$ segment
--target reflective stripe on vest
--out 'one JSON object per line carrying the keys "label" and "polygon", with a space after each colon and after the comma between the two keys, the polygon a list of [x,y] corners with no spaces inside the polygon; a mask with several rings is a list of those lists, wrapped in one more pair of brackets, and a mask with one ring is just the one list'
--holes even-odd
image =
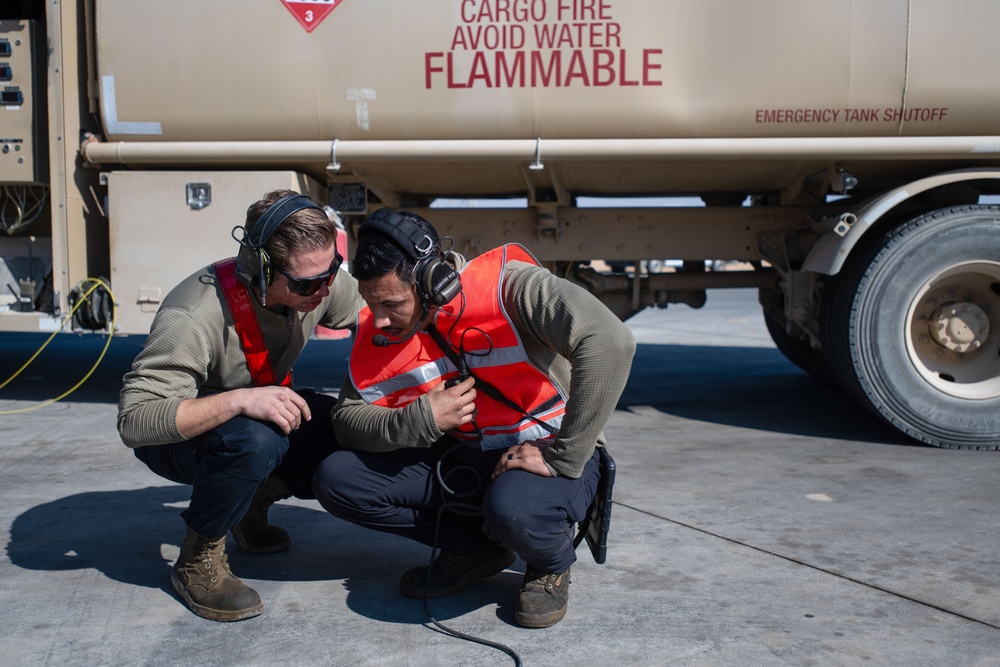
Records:
{"label": "reflective stripe on vest", "polygon": [[[455,327],[455,318],[460,312],[460,299],[441,308],[435,316],[436,326],[457,351],[464,349],[466,362],[478,377],[503,391],[504,396],[556,430],[562,424],[566,399],[545,373],[530,363],[519,336],[502,304],[501,291],[507,262],[517,260],[539,265],[522,246],[512,244],[495,249],[471,261],[462,269],[461,276],[466,304]],[[377,347],[371,341],[376,332],[371,311],[366,307],[360,313],[356,339],[350,356],[349,372],[352,383],[366,403],[397,408],[407,405],[441,382],[457,375],[457,368],[425,331],[402,343],[386,347]],[[482,449],[504,448],[529,440],[552,438],[551,434],[533,420],[479,391],[476,398],[477,422],[483,434]],[[475,436],[468,432],[452,431],[451,436],[468,440]]]}
{"label": "reflective stripe on vest", "polygon": [[[217,261],[213,266],[233,318],[236,331],[247,362],[248,369],[256,386],[268,386],[277,384],[273,369],[258,321],[254,312],[249,292],[246,286],[239,282],[235,276],[236,259]],[[290,387],[292,383],[291,373],[288,373],[280,385]]]}

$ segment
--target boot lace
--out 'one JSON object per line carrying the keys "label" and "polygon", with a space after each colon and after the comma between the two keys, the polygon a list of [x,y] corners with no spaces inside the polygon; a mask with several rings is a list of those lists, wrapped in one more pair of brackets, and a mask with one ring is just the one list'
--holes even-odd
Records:
{"label": "boot lace", "polygon": [[196,545],[196,549],[191,562],[187,565],[187,569],[194,569],[201,572],[208,577],[211,584],[218,583],[220,573],[231,575],[228,564],[228,558],[224,548],[224,541],[217,542],[203,542]]}
{"label": "boot lace", "polygon": [[526,575],[526,580],[523,586],[523,591],[542,590],[552,594],[561,583],[561,577],[566,573],[544,573],[532,570],[529,570]]}

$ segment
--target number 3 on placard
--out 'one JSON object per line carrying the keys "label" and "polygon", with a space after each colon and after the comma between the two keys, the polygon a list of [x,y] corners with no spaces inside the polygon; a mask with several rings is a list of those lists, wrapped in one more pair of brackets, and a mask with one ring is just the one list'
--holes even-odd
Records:
{"label": "number 3 on placard", "polygon": [[310,23],[314,20],[313,11],[308,9],[305,13],[305,20]]}

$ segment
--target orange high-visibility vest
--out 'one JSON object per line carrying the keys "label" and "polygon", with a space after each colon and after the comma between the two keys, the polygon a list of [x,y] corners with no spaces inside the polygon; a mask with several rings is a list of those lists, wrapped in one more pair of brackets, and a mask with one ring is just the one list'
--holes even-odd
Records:
{"label": "orange high-visibility vest", "polygon": [[[566,398],[545,373],[530,363],[519,336],[503,306],[501,293],[507,261],[518,260],[539,265],[529,252],[520,245],[510,244],[492,250],[470,261],[461,271],[462,291],[465,299],[464,312],[460,298],[440,308],[435,315],[435,325],[456,351],[464,352],[464,359],[476,376],[500,389],[509,400],[525,411],[519,411],[478,391],[476,399],[477,421],[483,436],[481,447],[485,449],[506,448],[528,440],[552,438],[564,416]],[[360,311],[356,338],[349,361],[350,380],[366,403],[396,408],[405,406],[441,382],[457,375],[458,369],[425,330],[404,342],[386,347],[375,346],[371,339],[377,332],[370,309],[366,307]],[[474,439],[471,429],[451,432],[454,437],[466,440]],[[550,426],[551,432],[523,412]]]}
{"label": "orange high-visibility vest", "polygon": [[[253,309],[248,288],[237,280],[235,276],[236,259],[217,261],[213,266],[227,301],[247,364],[252,378],[256,386],[278,385],[259,324]],[[292,377],[290,372],[279,384],[288,387],[292,386]]]}

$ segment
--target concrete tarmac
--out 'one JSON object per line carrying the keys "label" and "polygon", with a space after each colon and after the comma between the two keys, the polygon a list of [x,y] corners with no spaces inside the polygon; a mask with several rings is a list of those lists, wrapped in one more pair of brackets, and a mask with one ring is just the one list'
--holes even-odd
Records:
{"label": "concrete tarmac", "polygon": [[[819,384],[784,359],[769,340],[753,291],[713,291],[704,310],[645,311],[629,321],[639,344],[629,384],[606,430],[618,468],[608,560],[601,566],[580,546],[567,617],[552,629],[526,630],[513,624],[513,604],[525,565],[519,558],[510,569],[453,597],[430,601],[430,613],[453,629],[511,647],[526,665],[813,665],[1000,666],[1000,452],[950,451],[921,446],[883,425],[838,391]],[[23,373],[0,389],[0,664],[16,666],[171,665],[507,665],[515,662],[499,650],[449,637],[430,624],[422,603],[397,594],[399,573],[428,559],[428,549],[398,537],[367,531],[331,517],[313,501],[289,500],[276,505],[269,516],[292,533],[293,549],[280,555],[246,556],[229,542],[231,569],[260,592],[267,608],[259,618],[229,624],[203,620],[187,610],[170,587],[169,573],[185,531],[179,515],[190,490],[154,476],[121,444],[114,426],[119,382],[143,338],[113,338],[105,359],[80,389],[55,404],[20,412],[63,393],[85,375],[106,342],[99,336],[59,335]],[[297,384],[336,392],[346,368],[349,341],[312,341],[297,367]],[[0,383],[17,370],[46,339],[43,335],[0,335]]]}

